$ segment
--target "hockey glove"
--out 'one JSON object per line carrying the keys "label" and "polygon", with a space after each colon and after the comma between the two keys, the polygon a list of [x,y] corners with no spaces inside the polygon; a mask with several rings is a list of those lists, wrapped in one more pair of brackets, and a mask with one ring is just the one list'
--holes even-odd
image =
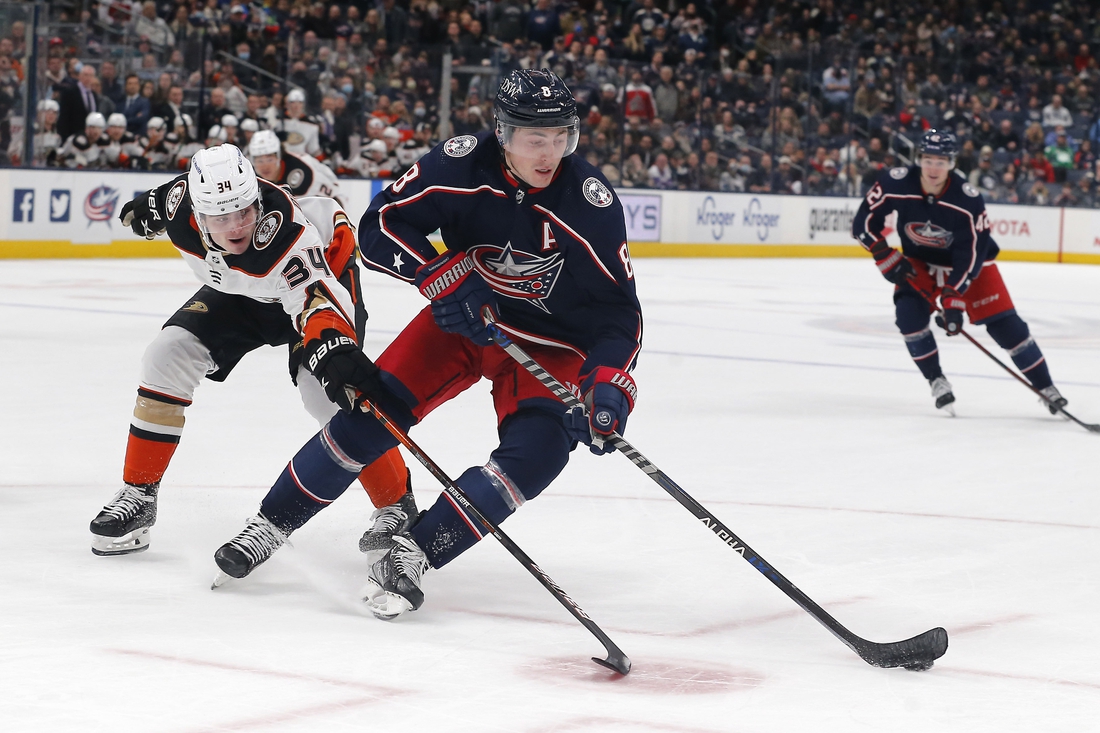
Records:
{"label": "hockey glove", "polygon": [[380,377],[380,370],[360,349],[353,339],[333,329],[324,329],[320,337],[305,344],[304,362],[309,371],[318,379],[330,400],[346,412],[351,413],[357,406],[357,391],[374,400],[386,392]]}
{"label": "hockey glove", "polygon": [[120,220],[124,226],[130,227],[135,234],[150,240],[165,230],[165,225],[159,214],[150,208],[150,201],[154,196],[154,192],[150,191],[124,204],[119,216]]}
{"label": "hockey glove", "polygon": [[624,434],[627,419],[634,405],[637,393],[636,385],[628,373],[609,367],[599,367],[582,382],[581,391],[584,395],[584,409],[577,405],[564,414],[565,429],[572,439],[589,446],[592,453],[602,455],[614,451],[615,447],[609,440],[613,433]]}
{"label": "hockey glove", "polygon": [[421,293],[431,301],[432,314],[437,325],[444,332],[461,334],[480,346],[491,345],[493,341],[486,330],[481,314],[483,307],[488,306],[493,310],[494,316],[498,313],[497,300],[494,292],[474,267],[473,261],[464,251],[447,252],[417,269],[415,282]]}
{"label": "hockey glove", "polygon": [[885,279],[894,284],[899,284],[915,274],[912,265],[901,252],[888,246],[884,240],[878,240],[869,249],[874,258],[878,268]]}
{"label": "hockey glove", "polygon": [[942,315],[937,315],[936,320],[937,325],[944,329],[949,337],[960,334],[963,326],[966,303],[955,289],[949,286],[943,289],[940,298],[940,303],[943,310]]}

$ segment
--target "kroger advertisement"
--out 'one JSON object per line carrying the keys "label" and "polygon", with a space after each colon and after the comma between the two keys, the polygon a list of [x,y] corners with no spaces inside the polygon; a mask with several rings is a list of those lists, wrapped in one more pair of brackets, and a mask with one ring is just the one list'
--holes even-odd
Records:
{"label": "kroger advertisement", "polygon": [[[622,204],[633,256],[710,256],[807,257],[866,256],[849,234],[860,199],[620,189],[616,192]],[[172,173],[0,169],[0,258],[173,256],[174,250],[163,236],[151,242],[137,237],[118,221],[118,212],[129,199],[170,179]],[[990,226],[1005,259],[1100,263],[1100,211],[1084,209],[989,205]],[[341,180],[340,196],[356,222],[373,197],[390,182],[381,180]],[[896,245],[896,234],[889,237]]]}

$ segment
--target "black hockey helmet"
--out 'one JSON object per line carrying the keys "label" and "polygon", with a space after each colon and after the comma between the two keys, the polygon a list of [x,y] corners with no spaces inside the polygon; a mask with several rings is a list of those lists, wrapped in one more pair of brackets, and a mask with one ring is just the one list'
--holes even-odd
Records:
{"label": "black hockey helmet", "polygon": [[932,128],[923,133],[918,143],[917,150],[920,155],[928,154],[947,157],[953,165],[959,150],[957,137],[949,131]]}
{"label": "black hockey helmet", "polygon": [[496,135],[501,147],[506,147],[515,128],[550,128],[563,127],[569,129],[569,142],[564,155],[574,153],[579,137],[579,123],[576,101],[564,81],[549,69],[518,69],[511,72],[501,83],[495,99]]}

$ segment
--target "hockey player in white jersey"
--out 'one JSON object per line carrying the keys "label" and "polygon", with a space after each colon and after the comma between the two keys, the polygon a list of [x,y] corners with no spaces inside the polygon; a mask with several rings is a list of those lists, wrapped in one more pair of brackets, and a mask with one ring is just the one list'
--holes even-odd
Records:
{"label": "hockey player in white jersey", "polygon": [[306,95],[299,89],[293,89],[287,94],[285,108],[285,116],[278,120],[273,129],[284,131],[287,137],[286,151],[296,154],[317,157],[323,155],[320,143],[320,126],[311,120],[305,113]]}
{"label": "hockey player in white jersey", "polygon": [[[196,152],[189,171],[127,203],[119,216],[124,225],[149,238],[165,231],[204,286],[170,318],[145,352],[124,462],[122,488],[91,523],[92,551],[99,556],[145,551],[156,516],[158,487],[183,433],[184,413],[203,377],[222,382],[245,354],[264,345],[290,345],[290,371],[307,409],[323,426],[339,408],[352,409],[344,386],[375,394],[382,390],[377,368],[359,348],[366,318],[357,271],[355,233],[346,215],[334,199],[315,197],[294,200],[282,188],[258,179],[246,157],[237,147],[226,144]],[[360,475],[377,506],[386,506],[407,492],[407,471],[398,454],[383,456]],[[268,556],[282,541],[280,533],[258,514],[229,546],[229,563]]]}
{"label": "hockey player in white jersey", "polygon": [[247,150],[248,156],[258,176],[275,184],[286,186],[293,196],[323,196],[339,200],[339,183],[334,173],[326,166],[311,156],[305,155],[300,156],[284,151],[277,134],[270,130],[261,130],[253,134]]}

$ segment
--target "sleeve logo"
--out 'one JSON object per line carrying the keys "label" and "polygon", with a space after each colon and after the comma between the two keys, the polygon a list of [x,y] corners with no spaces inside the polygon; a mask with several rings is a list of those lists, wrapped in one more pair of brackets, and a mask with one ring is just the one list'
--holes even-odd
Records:
{"label": "sleeve logo", "polygon": [[471,135],[463,135],[447,140],[443,146],[443,152],[450,157],[460,158],[465,156],[472,152],[476,147],[478,143],[477,138]]}
{"label": "sleeve logo", "polygon": [[963,184],[962,189],[966,195],[971,197],[975,197],[979,196],[979,191],[975,188],[968,182]]}
{"label": "sleeve logo", "polygon": [[582,185],[583,196],[592,204],[597,207],[602,208],[608,207],[613,201],[613,195],[609,189],[598,179],[594,177],[589,177]]}
{"label": "sleeve logo", "polygon": [[297,188],[302,184],[304,177],[304,172],[300,169],[294,169],[288,174],[286,183],[292,188]]}
{"label": "sleeve logo", "polygon": [[165,202],[165,208],[169,220],[173,220],[180,204],[186,194],[187,183],[186,180],[179,180],[168,192]]}
{"label": "sleeve logo", "polygon": [[261,250],[268,246],[274,239],[281,227],[283,220],[282,214],[278,211],[272,211],[262,219],[256,228],[253,239],[255,249]]}
{"label": "sleeve logo", "polygon": [[899,180],[904,179],[908,174],[909,170],[905,167],[895,167],[890,170],[890,174],[892,178]]}

